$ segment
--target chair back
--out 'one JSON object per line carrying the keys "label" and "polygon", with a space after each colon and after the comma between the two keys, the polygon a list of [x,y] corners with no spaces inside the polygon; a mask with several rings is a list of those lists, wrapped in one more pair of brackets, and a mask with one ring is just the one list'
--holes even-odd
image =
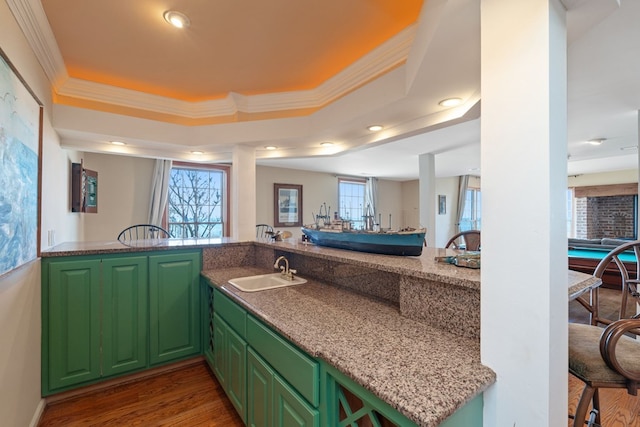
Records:
{"label": "chair back", "polygon": [[449,240],[445,246],[445,248],[461,249],[464,243],[464,250],[475,251],[479,251],[481,248],[481,234],[479,230],[468,230],[456,234]]}
{"label": "chair back", "polygon": [[[620,303],[619,310],[615,318],[612,319],[602,316],[599,305],[599,288],[595,288],[591,295],[590,307],[592,311],[592,324],[596,325],[600,323],[607,325],[616,320],[629,318],[636,315],[635,308],[639,306],[640,302],[639,283],[640,285],[640,271],[638,262],[640,259],[640,240],[622,244],[612,250],[599,262],[594,271],[593,276],[601,280],[605,274],[609,276],[616,275],[620,277],[620,294],[621,298]],[[634,261],[628,261],[631,254],[636,256]]]}
{"label": "chair back", "polygon": [[267,224],[257,224],[256,227],[256,238],[268,238],[273,236],[273,227]]}
{"label": "chair back", "polygon": [[122,242],[140,240],[152,240],[168,238],[172,237],[168,231],[158,226],[150,224],[137,224],[128,227],[121,231],[117,239],[118,241]]}

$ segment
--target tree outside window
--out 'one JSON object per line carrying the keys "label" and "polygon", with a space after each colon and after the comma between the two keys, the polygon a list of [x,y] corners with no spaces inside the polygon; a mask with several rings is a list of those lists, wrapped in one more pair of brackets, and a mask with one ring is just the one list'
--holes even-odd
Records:
{"label": "tree outside window", "polygon": [[168,199],[168,227],[172,236],[176,238],[217,238],[225,236],[226,198],[226,182],[227,168],[174,166],[171,171]]}

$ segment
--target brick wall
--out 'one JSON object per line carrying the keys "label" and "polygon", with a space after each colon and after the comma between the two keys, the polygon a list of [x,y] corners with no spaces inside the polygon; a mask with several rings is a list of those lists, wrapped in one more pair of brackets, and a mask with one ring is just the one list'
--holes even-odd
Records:
{"label": "brick wall", "polygon": [[634,238],[634,196],[621,196],[591,197],[576,198],[576,238]]}

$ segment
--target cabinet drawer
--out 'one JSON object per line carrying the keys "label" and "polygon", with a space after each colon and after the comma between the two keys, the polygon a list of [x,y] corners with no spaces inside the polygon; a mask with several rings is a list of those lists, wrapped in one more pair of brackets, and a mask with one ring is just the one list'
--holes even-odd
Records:
{"label": "cabinet drawer", "polygon": [[319,403],[319,367],[318,363],[303,353],[250,315],[247,318],[247,342],[287,381],[306,399],[313,405],[317,407]]}
{"label": "cabinet drawer", "polygon": [[246,339],[246,312],[234,302],[216,288],[214,288],[214,312],[224,319],[231,328],[235,330],[241,338]]}

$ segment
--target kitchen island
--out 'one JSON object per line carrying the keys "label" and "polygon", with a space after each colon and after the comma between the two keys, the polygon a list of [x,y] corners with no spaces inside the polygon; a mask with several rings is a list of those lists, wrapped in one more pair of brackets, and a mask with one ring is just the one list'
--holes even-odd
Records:
{"label": "kitchen island", "polygon": [[[325,248],[294,241],[274,242],[270,241],[242,242],[225,239],[177,241],[172,239],[149,248],[145,246],[129,247],[113,242],[85,244],[63,244],[42,254],[47,257],[193,249],[202,250],[202,275],[209,283],[251,314],[312,357],[324,361],[417,424],[425,426],[437,426],[474,399],[496,381],[495,372],[480,363],[480,271],[435,262],[434,257],[444,255],[443,249],[425,248],[421,257],[396,257]],[[251,293],[239,291],[227,282],[232,278],[273,272],[274,259],[285,255],[298,275],[308,280],[306,284]],[[571,272],[568,281],[570,293],[581,293],[597,285],[590,275]]]}

